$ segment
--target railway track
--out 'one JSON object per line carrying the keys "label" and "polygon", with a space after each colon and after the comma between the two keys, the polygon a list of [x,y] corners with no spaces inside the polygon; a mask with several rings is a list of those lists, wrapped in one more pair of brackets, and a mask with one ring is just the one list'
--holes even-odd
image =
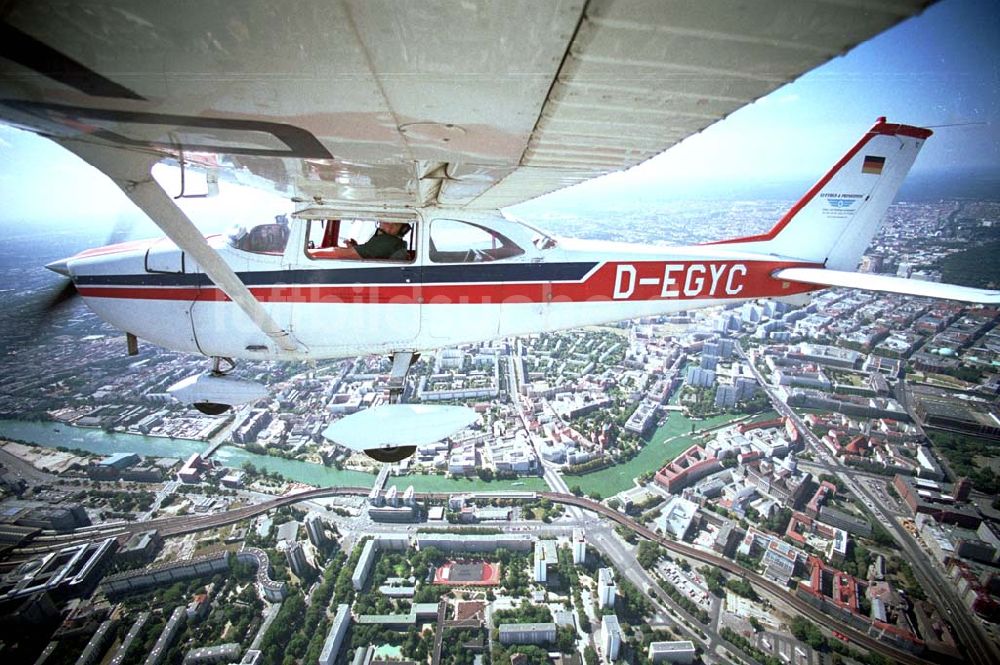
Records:
{"label": "railway track", "polygon": [[[899,649],[866,634],[809,604],[787,589],[730,560],[663,537],[621,513],[594,501],[573,495],[553,492],[538,492],[537,496],[559,503],[574,506],[597,513],[649,540],[657,543],[669,550],[742,577],[769,594],[779,598],[788,605],[818,624],[842,634],[857,645],[907,665],[924,665],[930,661],[910,652]],[[155,520],[127,524],[122,527],[121,537],[156,528],[163,537],[176,536],[224,526],[257,516],[283,506],[314,499],[338,496],[367,496],[371,489],[363,487],[341,487],[337,488],[319,488],[279,497],[260,503],[213,515],[160,518]],[[448,499],[450,493],[423,493],[416,496],[422,499]],[[94,532],[81,536],[80,542],[89,542],[95,538]],[[71,543],[62,541],[55,548],[64,547]],[[515,498],[528,499],[527,494]]]}

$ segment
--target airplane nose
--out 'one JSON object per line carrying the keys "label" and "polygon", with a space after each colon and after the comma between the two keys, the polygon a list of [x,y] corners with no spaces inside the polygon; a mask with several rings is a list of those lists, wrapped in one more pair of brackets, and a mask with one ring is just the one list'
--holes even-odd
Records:
{"label": "airplane nose", "polygon": [[61,260],[54,261],[44,266],[48,269],[67,277],[71,277],[71,275],[68,266],[69,259],[59,259]]}

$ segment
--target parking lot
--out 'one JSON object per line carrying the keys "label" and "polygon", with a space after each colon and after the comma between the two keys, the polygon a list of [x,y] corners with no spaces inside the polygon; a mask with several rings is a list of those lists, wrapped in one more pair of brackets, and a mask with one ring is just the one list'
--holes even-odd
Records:
{"label": "parking lot", "polygon": [[815,651],[808,646],[789,636],[766,632],[763,632],[757,635],[756,646],[766,653],[776,656],[784,662],[790,665],[823,665],[824,661],[823,655]]}
{"label": "parking lot", "polygon": [[710,610],[711,602],[707,588],[701,575],[693,570],[685,572],[677,565],[671,562],[662,562],[656,566],[662,577],[671,583],[679,591],[706,610]]}

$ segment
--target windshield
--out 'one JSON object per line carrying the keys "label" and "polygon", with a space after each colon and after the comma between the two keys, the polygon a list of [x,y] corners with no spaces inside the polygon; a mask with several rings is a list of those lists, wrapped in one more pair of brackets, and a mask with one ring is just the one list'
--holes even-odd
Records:
{"label": "windshield", "polygon": [[522,219],[505,215],[509,220],[517,223],[523,226],[532,232],[532,242],[535,247],[540,250],[545,250],[553,248],[557,246],[558,242],[556,238],[537,228],[532,225],[525,222]]}
{"label": "windshield", "polygon": [[519,256],[524,253],[513,241],[491,229],[459,220],[445,219],[436,219],[432,224],[429,244],[431,261],[438,263],[458,263],[487,262]]}

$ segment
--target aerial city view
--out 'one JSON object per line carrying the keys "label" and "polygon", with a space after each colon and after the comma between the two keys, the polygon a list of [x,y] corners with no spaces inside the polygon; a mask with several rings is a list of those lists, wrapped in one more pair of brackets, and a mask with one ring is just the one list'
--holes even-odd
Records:
{"label": "aerial city view", "polygon": [[[363,244],[336,246],[341,224],[319,194],[298,200],[290,228],[287,197],[256,198],[270,152],[243,148],[246,163],[218,197],[196,194],[178,205],[210,240],[236,221],[246,228],[211,246],[218,256],[253,255],[231,269],[255,304],[286,301],[302,311],[317,306],[303,288],[353,289],[359,321],[323,320],[319,337],[387,353],[293,355],[251,344],[238,363],[217,351],[247,328],[230,313],[196,318],[195,308],[239,300],[174,222],[141,192],[148,183],[125,179],[93,147],[71,148],[118,184],[34,133],[51,133],[0,113],[0,493],[0,655],[5,663],[48,665],[596,665],[600,664],[824,665],[1000,662],[1000,305],[951,300],[953,286],[1000,291],[1000,84],[996,81],[1000,12],[991,2],[944,0],[726,118],[633,170],[503,209],[531,227],[478,215],[476,229],[500,228],[467,252],[443,245],[432,204],[401,266],[342,262],[284,263],[293,251],[234,246],[258,228],[303,229],[297,250],[312,261],[328,250],[368,259]],[[779,260],[764,278],[747,278],[753,252],[791,235],[816,198],[830,229],[878,197],[847,193],[854,182],[891,181],[895,157],[865,154],[880,142],[924,150],[868,245],[853,255],[860,288],[826,288],[751,299],[734,297],[764,279],[790,289],[798,275]],[[596,263],[580,284],[611,265],[617,308],[651,283],[664,301],[673,283],[691,306],[574,327],[555,320],[571,311],[536,302],[545,324],[525,324],[528,286],[546,268],[545,249],[637,247],[652,255],[683,245],[710,258],[661,266],[662,286],[635,263]],[[369,314],[390,296],[362,300],[365,279],[391,293],[390,270],[429,289],[410,304],[432,311],[431,287],[460,293],[445,324],[424,313],[416,326],[440,325],[439,339],[460,339],[497,311],[492,337],[419,349],[402,375],[403,347],[375,341],[382,327],[406,327],[401,312]],[[35,44],[32,56],[0,56],[95,97],[130,99],[84,66]],[[171,350],[104,321],[119,314],[106,301],[163,306],[137,328],[168,339],[178,320],[189,352]],[[175,386],[198,374],[267,389],[241,401],[182,400]],[[330,434],[367,413],[413,413],[354,428],[352,435],[370,442],[421,440],[412,453],[387,458]],[[87,273],[66,262],[124,255],[141,246],[143,274]],[[67,104],[68,126],[103,141],[130,122],[151,123],[95,111],[83,125]],[[579,34],[602,22],[646,34],[601,2],[582,3]],[[461,408],[470,418],[427,444],[423,428],[440,407]],[[533,260],[516,262],[516,228],[540,229]],[[452,124],[414,129],[398,127],[419,150],[422,133],[462,143]],[[734,264],[713,242],[748,238],[746,264]],[[232,130],[174,115],[169,120],[204,138]],[[372,218],[404,237],[403,213],[388,205]],[[468,304],[479,287],[508,295],[495,310]],[[3,28],[23,45],[32,18],[26,9]],[[182,155],[169,165],[183,197],[192,180]],[[144,17],[121,10],[116,19],[159,40]],[[195,293],[172,320],[165,301],[189,286]],[[199,44],[210,51],[247,28],[229,20],[228,31]],[[362,33],[381,20],[347,2]],[[168,233],[171,241],[79,251]],[[331,162],[305,159],[317,188]],[[309,342],[310,318],[299,314],[290,332]],[[770,40],[735,32],[724,39],[759,46]],[[877,110],[883,117],[840,162]],[[290,131],[273,135],[298,150],[303,137]],[[252,323],[266,333],[268,323],[240,303]],[[69,294],[67,276],[97,312]],[[819,274],[804,252],[794,266]],[[461,3],[478,21],[485,5]],[[462,178],[444,162],[442,181]],[[392,173],[366,173],[365,187]],[[179,269],[166,265],[181,245]],[[18,87],[0,75],[3,94]]]}
{"label": "aerial city view", "polygon": [[[519,653],[528,661],[639,662],[907,662],[979,653],[987,663],[995,652],[1000,521],[996,364],[1000,351],[997,308],[830,289],[802,307],[767,301],[443,350],[421,359],[408,379],[412,402],[468,403],[481,416],[473,426],[397,465],[384,465],[322,439],[326,421],[385,401],[388,362],[377,356],[309,364],[246,363],[243,372],[268,377],[274,396],[223,417],[204,416],[168,398],[163,388],[198,367],[198,359],[145,346],[135,358],[123,355],[121,338],[81,305],[62,313],[41,336],[15,334],[24,321],[17,309],[7,312],[1,412],[5,622],[30,638],[7,643],[22,663],[46,651],[50,662],[73,662],[83,651],[118,662],[267,662],[503,662]],[[1000,202],[945,201],[896,203],[863,268],[933,280],[966,264],[977,240],[994,233]],[[29,242],[4,255],[5,283],[46,278]],[[773,219],[782,202],[748,200],[721,211],[755,229]]]}

